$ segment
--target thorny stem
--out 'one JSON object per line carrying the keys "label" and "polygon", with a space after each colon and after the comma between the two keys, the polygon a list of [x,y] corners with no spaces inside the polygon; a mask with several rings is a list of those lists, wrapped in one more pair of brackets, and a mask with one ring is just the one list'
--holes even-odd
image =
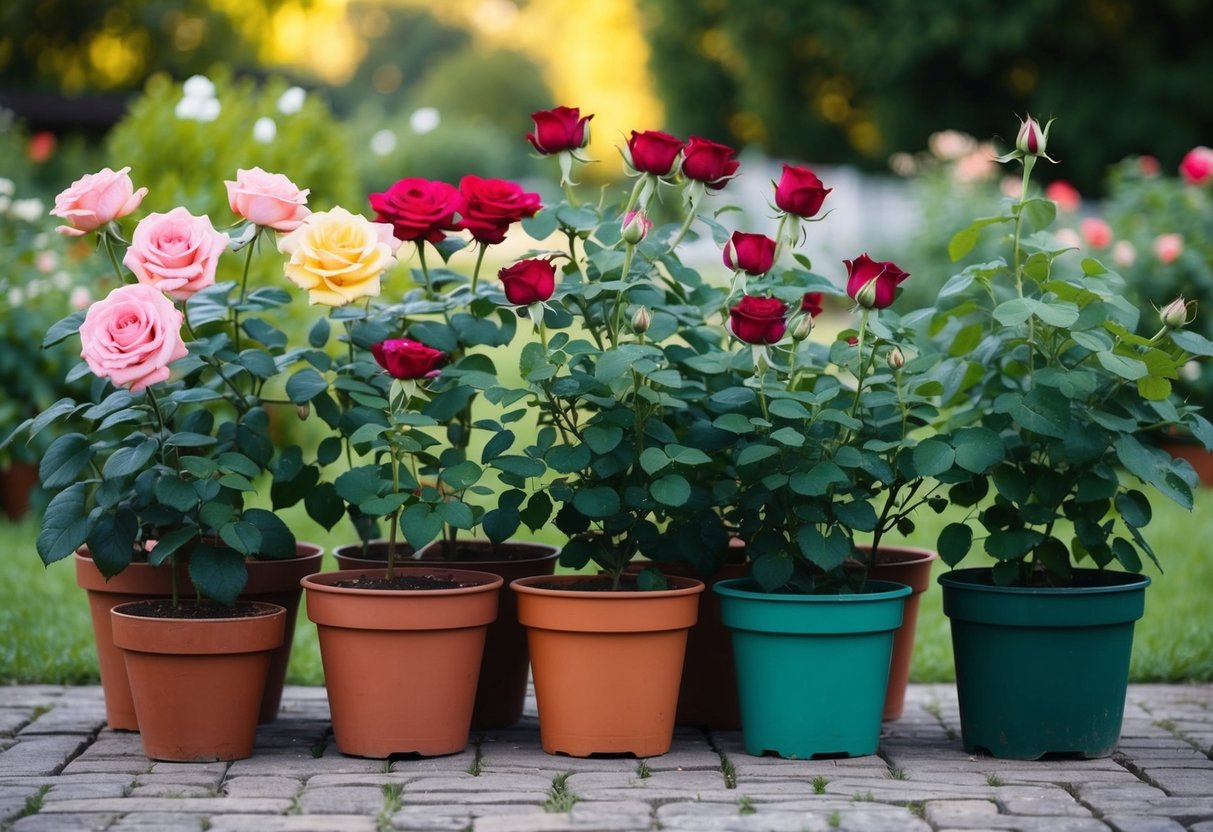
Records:
{"label": "thorny stem", "polygon": [[99,233],[103,240],[112,265],[119,282],[124,282],[122,271],[115,251],[112,234],[107,230],[103,230]]}
{"label": "thorny stem", "polygon": [[232,318],[234,346],[235,350],[238,354],[241,348],[240,327],[239,328],[240,307],[246,300],[247,286],[254,250],[259,240],[262,228],[258,226],[253,239],[247,245],[247,252],[245,258],[238,302],[231,310]]}
{"label": "thorny stem", "polygon": [[[615,312],[611,333],[612,342],[617,345],[620,341],[623,311],[626,304],[624,296],[625,289],[621,288],[618,293],[615,306]],[[627,244],[625,250],[625,257],[620,278],[621,282],[626,282],[635,252],[635,245]]]}
{"label": "thorny stem", "polygon": [[[150,386],[144,389],[150,408],[156,419],[157,427],[157,436],[160,437],[166,430],[165,421],[157,400]],[[180,603],[177,570],[178,563],[175,551],[170,557],[170,572],[172,605],[174,609],[178,608]],[[163,441],[160,441],[158,449],[158,453],[162,465],[168,466],[164,451]]]}

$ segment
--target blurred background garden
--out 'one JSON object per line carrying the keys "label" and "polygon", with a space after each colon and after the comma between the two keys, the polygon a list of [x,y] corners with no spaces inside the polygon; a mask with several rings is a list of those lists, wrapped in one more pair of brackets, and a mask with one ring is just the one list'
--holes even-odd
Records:
{"label": "blurred background garden", "polygon": [[[6,0],[0,11],[0,437],[63,395],[82,392],[63,380],[78,348],[74,339],[49,351],[38,346],[49,325],[109,291],[108,265],[78,241],[53,234],[53,196],[86,172],[129,166],[136,185],[150,188],[142,213],[187,204],[222,227],[230,216],[223,180],[253,165],[284,174],[310,192],[309,205],[318,211],[338,204],[370,216],[366,195],[410,175],[456,183],[464,174],[508,178],[554,199],[558,173],[525,142],[532,111],[568,104],[595,115],[584,178],[606,186],[623,178],[616,149],[633,129],[699,135],[740,148],[743,172],[724,200],[739,208],[718,218],[733,228],[769,218],[770,183],[784,160],[810,165],[833,191],[828,222],[810,230],[815,271],[842,281],[842,259],[867,251],[912,273],[896,308],[906,311],[930,299],[954,272],[946,247],[953,232],[974,217],[994,212],[1007,184],[993,157],[1013,143],[1017,114],[1056,119],[1048,150],[1058,161],[1041,176],[1063,219],[1062,241],[1122,272],[1142,309],[1182,296],[1198,301],[1196,327],[1213,338],[1213,169],[1180,168],[1194,147],[1213,145],[1212,51],[1213,5],[1194,0],[1035,0],[1003,5],[973,0],[807,3],[800,0],[445,0]],[[93,681],[96,672],[83,596],[67,562],[43,568],[33,548],[43,496],[23,476],[44,444],[0,449],[0,470],[10,479],[0,523],[0,682]],[[1213,679],[1213,619],[1207,594],[1213,580],[1213,497],[1203,488],[1193,514],[1157,504],[1152,541],[1164,559],[1137,635],[1133,672],[1136,680]],[[925,601],[913,676],[921,681],[951,678],[951,650],[935,587]],[[291,680],[320,682],[312,628],[300,626]],[[1213,371],[1193,364],[1175,387],[1184,398],[1213,403]],[[342,525],[327,533],[299,512],[290,518],[299,538],[332,548],[353,538]],[[931,547],[948,517],[924,516],[908,542]],[[511,233],[491,271],[529,246],[524,234]],[[409,262],[384,280],[388,294],[409,289]],[[704,264],[720,263],[718,249],[705,237],[694,251]],[[262,284],[283,280],[262,257]],[[472,258],[454,258],[452,267],[470,270]],[[841,327],[849,310],[828,309]],[[290,429],[320,430],[316,419]]]}

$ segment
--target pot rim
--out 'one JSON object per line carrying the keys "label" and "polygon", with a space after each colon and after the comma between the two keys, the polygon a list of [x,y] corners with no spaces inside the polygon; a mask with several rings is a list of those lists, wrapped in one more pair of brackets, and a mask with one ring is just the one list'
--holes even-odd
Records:
{"label": "pot rim", "polygon": [[1072,570],[1076,573],[1093,575],[1097,574],[1115,576],[1116,583],[1099,586],[1066,586],[1044,587],[1002,586],[983,581],[978,576],[985,578],[992,574],[992,567],[971,567],[947,571],[937,576],[937,582],[946,589],[982,592],[998,595],[1041,596],[1072,595],[1098,595],[1125,592],[1138,592],[1152,583],[1150,576],[1118,570],[1083,568]]}
{"label": "pot rim", "polygon": [[716,593],[733,598],[762,600],[774,603],[803,603],[842,604],[889,600],[905,597],[911,595],[911,589],[908,585],[891,581],[870,580],[865,583],[865,588],[873,587],[875,591],[844,594],[769,593],[756,588],[750,589],[746,587],[757,587],[757,582],[751,577],[724,580],[717,583],[713,588]]}
{"label": "pot rim", "polygon": [[167,600],[163,598],[146,598],[133,601],[123,602],[112,607],[110,611],[111,615],[131,620],[148,621],[170,621],[178,623],[185,622],[202,624],[220,622],[225,623],[250,619],[269,618],[279,615],[285,616],[287,612],[286,608],[278,604],[262,601],[254,601],[239,599],[231,606],[236,607],[244,607],[253,606],[263,608],[261,612],[252,616],[224,616],[207,618],[162,616],[149,616],[135,615],[125,612],[123,608],[145,603],[150,600]]}
{"label": "pot rim", "polygon": [[698,594],[704,591],[705,585],[703,581],[689,577],[667,576],[667,582],[674,585],[664,590],[643,590],[616,592],[605,592],[590,590],[541,588],[531,584],[548,582],[567,583],[600,577],[597,575],[573,574],[530,576],[513,580],[509,585],[512,590],[519,593],[555,597],[584,599],[591,598],[607,601],[616,600],[628,600],[632,601],[648,598],[667,598]]}
{"label": "pot rim", "polygon": [[377,589],[333,586],[337,581],[371,575],[382,575],[384,568],[342,570],[316,573],[302,577],[300,584],[307,591],[346,595],[381,597],[441,597],[499,590],[503,583],[502,577],[490,573],[463,569],[435,569],[430,567],[397,566],[393,571],[398,575],[432,575],[438,570],[455,580],[476,582],[474,586],[439,589]]}
{"label": "pot rim", "polygon": [[[550,560],[559,557],[562,548],[557,545],[538,541],[510,540],[496,545],[506,548],[516,546],[543,549],[544,553],[532,558],[510,558],[500,560],[485,558],[450,561],[441,558],[430,560],[421,560],[418,555],[424,557],[427,551],[441,542],[436,540],[423,546],[419,551],[408,547],[408,554],[403,556],[405,560],[405,566],[412,565],[449,564],[455,568],[462,568],[462,565],[478,563],[494,563],[505,562],[518,564]],[[333,550],[334,557],[379,564],[385,561],[372,558],[362,557],[360,543],[338,545]],[[389,542],[380,538],[369,542],[369,546],[386,546]],[[466,538],[461,542],[470,542],[485,543],[490,542],[485,538]]]}

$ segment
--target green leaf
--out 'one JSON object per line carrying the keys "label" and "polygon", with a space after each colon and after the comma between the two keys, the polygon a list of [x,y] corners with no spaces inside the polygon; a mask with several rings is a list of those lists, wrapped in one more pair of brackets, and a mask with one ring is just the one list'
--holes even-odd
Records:
{"label": "green leaf", "polygon": [[238,361],[240,365],[244,367],[254,376],[260,379],[269,379],[278,371],[272,356],[263,350],[253,349],[246,349],[239,354]]}
{"label": "green leaf", "polygon": [[834,514],[843,525],[853,530],[866,532],[875,530],[878,520],[875,510],[866,500],[856,500],[848,503],[838,503],[833,505]]}
{"label": "green leaf", "polygon": [[1012,530],[991,532],[990,536],[986,538],[985,547],[988,554],[1000,560],[1017,560],[1022,558],[1029,552],[1043,539],[1043,535],[1037,531],[1029,529]]}
{"label": "green leaf", "polygon": [[771,553],[762,555],[752,561],[751,566],[751,575],[765,592],[772,592],[784,586],[791,579],[794,569],[793,559],[783,554]]}
{"label": "green leaf", "polygon": [[164,441],[165,447],[181,447],[194,448],[205,447],[216,444],[218,440],[214,437],[205,434],[188,431],[180,431],[169,435]]}
{"label": "green leaf", "polygon": [[344,515],[344,506],[333,483],[321,482],[307,492],[304,498],[304,504],[308,515],[327,530],[331,530]]}
{"label": "green leaf", "polygon": [[295,404],[304,404],[328,391],[328,383],[316,370],[309,368],[303,368],[292,375],[287,381],[285,390],[288,398]]}
{"label": "green leaf", "polygon": [[401,515],[400,526],[409,544],[417,551],[436,538],[441,534],[443,527],[443,519],[426,504],[422,503],[415,503],[405,508]]}
{"label": "green leaf", "polygon": [[1148,401],[1164,401],[1170,396],[1172,389],[1172,383],[1165,378],[1154,376],[1148,376],[1137,380],[1137,389],[1142,398]]}
{"label": "green leaf", "polygon": [[825,461],[816,464],[808,473],[800,472],[793,474],[789,480],[789,486],[795,493],[807,496],[820,496],[826,494],[832,485],[849,482],[849,477],[839,466],[832,462]]}
{"label": "green leaf", "polygon": [[970,472],[980,474],[986,472],[990,467],[1003,459],[1004,449],[1000,436],[994,431],[981,427],[959,429],[953,437],[953,444],[956,450],[955,460],[957,465]]}
{"label": "green leaf", "polygon": [[295,536],[287,525],[277,514],[263,509],[249,508],[244,511],[244,520],[257,528],[261,538],[260,546],[254,553],[257,557],[269,559],[281,559],[293,557],[296,553],[297,544]]}
{"label": "green leaf", "polygon": [[244,520],[239,520],[222,525],[219,530],[219,536],[228,546],[246,556],[250,556],[260,548],[262,540],[260,530],[253,524]]}
{"label": "green leaf", "polygon": [[637,575],[637,588],[643,591],[662,591],[668,589],[668,583],[663,573],[658,569],[654,567],[649,567],[641,570]]}
{"label": "green leaf", "polygon": [[339,496],[350,504],[357,505],[368,499],[377,496],[384,482],[379,475],[378,466],[367,465],[351,469],[338,476],[335,481],[336,492]]}
{"label": "green leaf", "polygon": [[500,543],[510,539],[516,532],[520,524],[520,512],[515,508],[498,507],[486,512],[481,523],[481,528],[490,541]]}
{"label": "green leaf", "polygon": [[1121,435],[1114,444],[1118,458],[1128,471],[1154,487],[1184,508],[1191,510],[1193,506],[1191,487],[1169,468],[1169,459],[1164,455],[1156,456],[1154,452],[1146,448],[1133,435]]}
{"label": "green leaf", "polygon": [[[481,466],[470,460],[465,460],[443,470],[439,476],[440,481],[446,484],[454,491],[461,491],[474,484],[479,480],[482,474]],[[500,466],[502,460],[498,458],[495,462],[496,467]]]}
{"label": "green leaf", "polygon": [[1080,313],[1078,307],[1072,303],[1061,301],[1039,302],[1034,310],[1035,316],[1044,323],[1056,327],[1069,327],[1077,321]]}
{"label": "green leaf", "polygon": [[1143,378],[1150,373],[1145,363],[1137,359],[1119,355],[1112,352],[1099,352],[1096,357],[1100,364],[1110,372],[1128,380],[1135,380]]}
{"label": "green leaf", "polygon": [[612,488],[604,486],[579,489],[574,496],[573,505],[584,516],[593,519],[604,519],[616,514],[620,509],[620,498],[618,493]]}
{"label": "green leaf", "polygon": [[1192,330],[1172,330],[1170,335],[1173,342],[1188,353],[1196,356],[1213,357],[1213,341]]}
{"label": "green leaf", "polygon": [[805,437],[803,433],[791,427],[785,427],[772,432],[770,436],[772,440],[784,445],[792,447],[802,447],[805,441]]}
{"label": "green leaf", "polygon": [[543,461],[520,455],[499,456],[491,462],[489,466],[517,477],[528,478],[543,476],[546,471]]}
{"label": "green leaf", "polygon": [[956,450],[946,443],[937,439],[926,439],[913,448],[912,456],[914,467],[918,475],[924,477],[934,476],[950,469],[956,457]]}
{"label": "green leaf", "polygon": [[545,526],[550,518],[553,506],[551,500],[544,491],[536,491],[529,499],[526,506],[520,513],[521,520],[533,531],[537,531]]}
{"label": "green leaf", "polygon": [[86,486],[82,483],[75,483],[53,497],[47,506],[36,541],[36,549],[43,562],[48,565],[69,555],[85,543],[90,527],[86,505]]}
{"label": "green leaf", "polygon": [[1026,322],[1034,313],[1040,305],[1040,302],[1032,298],[1015,298],[1003,302],[994,309],[992,314],[996,321],[1005,326],[1017,326]]}
{"label": "green leaf", "polygon": [[677,464],[693,466],[707,464],[712,461],[710,456],[700,449],[674,444],[667,444],[663,450],[671,461]]}
{"label": "green leaf", "polygon": [[970,527],[962,523],[950,523],[942,529],[938,537],[937,546],[941,558],[948,566],[953,567],[967,555],[971,548],[973,536]]}
{"label": "green leaf", "polygon": [[319,317],[310,329],[308,335],[308,342],[313,348],[320,349],[326,345],[330,335],[330,326],[327,318]]}
{"label": "green leaf", "polygon": [[743,448],[736,458],[736,465],[741,466],[750,465],[759,462],[772,456],[778,453],[778,450],[773,446],[762,444],[755,444]]}
{"label": "green leaf", "polygon": [[1139,573],[1142,568],[1142,564],[1141,560],[1132,544],[1123,538],[1118,537],[1113,540],[1112,546],[1112,550],[1117,560],[1128,572]]}
{"label": "green leaf", "polygon": [[616,448],[622,439],[623,435],[622,429],[614,425],[592,425],[584,430],[583,435],[585,441],[592,451],[599,454],[607,454]]}
{"label": "green leaf", "polygon": [[38,468],[40,482],[47,489],[57,489],[72,484],[77,476],[88,467],[91,460],[91,444],[87,436],[79,433],[69,433],[60,436],[54,440],[41,459]]}
{"label": "green leaf", "polygon": [[485,464],[509,450],[512,446],[515,439],[515,434],[509,430],[502,430],[491,437],[481,453],[481,464]]}
{"label": "green leaf", "polygon": [[840,529],[834,528],[828,536],[823,536],[814,525],[806,525],[801,527],[797,534],[797,543],[804,557],[816,566],[825,571],[830,571],[842,565],[852,555],[850,541]]}
{"label": "green leaf", "polygon": [[586,445],[556,445],[545,454],[545,460],[549,468],[559,473],[574,473],[587,467],[591,460],[591,451]]}
{"label": "green leaf", "polygon": [[43,338],[41,346],[44,350],[54,345],[77,333],[87,314],[87,309],[74,312],[58,321],[49,328]]}
{"label": "green leaf", "polygon": [[156,541],[156,545],[148,554],[148,561],[153,566],[160,566],[186,544],[197,539],[198,535],[198,528],[192,525],[186,525],[175,529],[163,535]]}
{"label": "green leaf", "polygon": [[957,232],[950,240],[948,246],[948,253],[951,260],[955,262],[966,256],[977,244],[979,237],[979,229],[969,227]]}
{"label": "green leaf", "polygon": [[1021,217],[1030,225],[1033,230],[1039,231],[1047,228],[1055,221],[1057,208],[1052,200],[1037,198],[1028,200],[1021,205]]}
{"label": "green leaf", "polygon": [[683,476],[676,474],[671,474],[660,478],[651,483],[649,489],[654,499],[665,505],[676,507],[683,505],[691,498],[691,486]]}
{"label": "green leaf", "polygon": [[175,475],[163,475],[157,479],[153,490],[157,500],[162,504],[183,513],[191,511],[198,503],[198,494],[192,484],[187,482]]}
{"label": "green leaf", "polygon": [[1037,387],[1025,395],[1010,408],[1010,415],[1026,429],[1044,436],[1064,439],[1069,428],[1071,418],[1069,401],[1057,391],[1049,388]]}
{"label": "green leaf", "polygon": [[640,464],[643,470],[650,475],[658,472],[670,464],[671,460],[662,449],[654,447],[649,447],[642,452],[639,459]]}
{"label": "green leaf", "polygon": [[222,604],[233,605],[247,582],[247,571],[243,557],[240,553],[229,548],[222,548],[206,545],[198,545],[191,554],[189,561],[189,574],[192,581],[202,594]]}
{"label": "green leaf", "polygon": [[112,512],[101,512],[87,540],[90,553],[98,569],[107,577],[115,576],[130,563],[139,528],[138,519],[134,512],[124,507]]}

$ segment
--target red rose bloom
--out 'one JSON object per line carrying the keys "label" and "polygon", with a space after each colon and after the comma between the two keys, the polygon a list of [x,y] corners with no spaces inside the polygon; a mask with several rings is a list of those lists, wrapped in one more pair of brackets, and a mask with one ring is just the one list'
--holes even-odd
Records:
{"label": "red rose bloom", "polygon": [[458,228],[470,231],[473,238],[483,244],[494,244],[502,242],[509,226],[523,218],[533,216],[542,206],[539,194],[526,192],[515,183],[499,179],[485,179],[469,174],[460,181],[459,190],[466,204]]}
{"label": "red rose bloom", "polygon": [[776,241],[761,234],[734,231],[723,251],[723,261],[727,268],[737,271],[743,271],[752,276],[759,276],[769,271],[773,267]]}
{"label": "red rose bloom", "polygon": [[389,339],[372,345],[371,351],[377,363],[381,366],[394,378],[403,380],[420,379],[434,375],[447,359],[447,355],[443,352],[420,343],[405,339]]}
{"label": "red rose bloom", "polygon": [[1199,146],[1190,150],[1184,157],[1179,167],[1179,171],[1186,182],[1192,185],[1200,185],[1213,180],[1213,150],[1206,146]]}
{"label": "red rose bloom", "polygon": [[407,178],[398,181],[385,192],[369,194],[370,205],[376,212],[376,221],[392,224],[394,236],[401,241],[426,241],[437,244],[443,240],[446,232],[457,230],[455,215],[464,211],[464,200],[457,188],[447,183],[419,178]]}
{"label": "red rose bloom", "polygon": [[507,299],[514,305],[521,306],[548,300],[553,295],[555,287],[555,268],[550,259],[537,258],[524,260],[502,269],[498,272]]}
{"label": "red rose bloom", "polygon": [[759,345],[776,343],[782,338],[786,329],[786,321],[787,305],[778,299],[747,295],[743,295],[738,304],[730,309],[729,328],[737,338],[747,343]]}
{"label": "red rose bloom", "polygon": [[[897,286],[910,276],[891,262],[874,262],[866,253],[852,261],[844,260],[848,273],[847,293],[861,305],[867,308],[883,309],[891,305],[895,298]],[[874,288],[865,292],[870,283]]]}
{"label": "red rose bloom", "polygon": [[583,148],[589,141],[588,121],[593,118],[593,114],[581,118],[579,108],[560,106],[550,110],[532,112],[531,116],[535,124],[535,132],[526,134],[526,138],[539,153],[546,155]]}
{"label": "red rose bloom", "polygon": [[780,181],[776,184],[775,199],[777,207],[784,212],[806,219],[811,218],[819,212],[825,198],[832,189],[824,188],[820,179],[808,168],[790,165],[785,163]]}
{"label": "red rose bloom", "polygon": [[682,173],[689,179],[704,182],[709,188],[718,189],[724,187],[730,177],[736,173],[740,163],[734,157],[736,152],[733,148],[696,136],[690,136],[684,150],[684,159],[682,165]]}
{"label": "red rose bloom", "polygon": [[801,304],[801,312],[809,314],[812,318],[821,314],[823,310],[823,293],[819,292],[808,292],[803,296]]}
{"label": "red rose bloom", "polygon": [[642,132],[632,131],[631,136],[627,143],[631,167],[637,172],[650,173],[660,177],[668,176],[672,171],[677,157],[683,146],[683,142],[676,137],[662,131],[646,131]]}

